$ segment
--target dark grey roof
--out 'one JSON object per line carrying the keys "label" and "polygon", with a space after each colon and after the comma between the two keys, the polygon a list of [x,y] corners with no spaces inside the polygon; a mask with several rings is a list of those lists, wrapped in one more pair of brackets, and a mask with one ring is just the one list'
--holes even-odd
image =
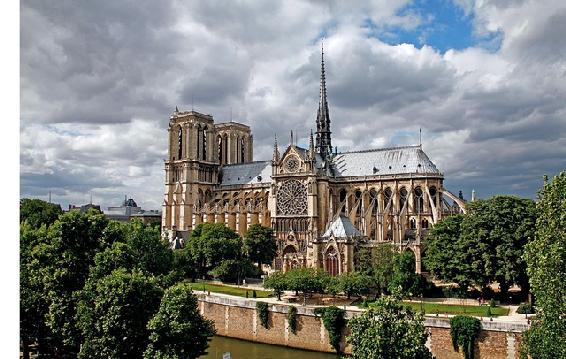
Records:
{"label": "dark grey roof", "polygon": [[407,146],[401,147],[340,153],[333,159],[335,177],[367,176],[380,175],[413,174],[442,174],[424,152],[420,146]]}
{"label": "dark grey roof", "polygon": [[271,161],[258,161],[256,162],[222,166],[221,171],[221,180],[220,185],[234,185],[257,184],[267,184],[271,183],[272,168]]}
{"label": "dark grey roof", "polygon": [[362,236],[359,230],[355,228],[349,218],[341,214],[331,223],[325,232],[322,237],[327,238],[331,237],[332,235],[336,238],[356,237],[360,237]]}

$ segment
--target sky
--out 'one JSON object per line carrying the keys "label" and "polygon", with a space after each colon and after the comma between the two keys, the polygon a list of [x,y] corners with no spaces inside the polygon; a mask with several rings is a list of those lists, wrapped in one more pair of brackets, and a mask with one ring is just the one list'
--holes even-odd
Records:
{"label": "sky", "polygon": [[163,198],[168,119],[176,107],[213,115],[217,122],[236,121],[250,125],[254,135],[254,160],[270,160],[275,133],[281,145],[287,145],[291,129],[305,146],[311,129],[315,128],[319,89],[321,44],[324,40],[325,62],[333,144],[341,151],[419,144],[419,129],[422,129],[422,148],[445,175],[445,187],[457,194],[460,189],[468,199],[473,189],[481,199],[500,193],[535,198],[544,174],[553,176],[566,167],[566,1],[496,0],[492,1],[452,0],[421,1],[397,0],[351,1],[143,1],[20,1],[20,196],[47,199],[50,191],[54,203],[81,205],[92,201],[103,209],[120,204],[126,194],[145,209],[160,209]]}

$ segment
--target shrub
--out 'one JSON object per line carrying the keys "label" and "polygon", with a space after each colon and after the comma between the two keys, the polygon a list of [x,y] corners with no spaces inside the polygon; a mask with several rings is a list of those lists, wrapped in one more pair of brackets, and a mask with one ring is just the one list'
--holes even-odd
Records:
{"label": "shrub", "polygon": [[342,331],[346,323],[344,316],[345,316],[345,311],[335,306],[331,306],[329,307],[321,307],[315,309],[315,314],[321,316],[324,325],[329,334],[329,339],[330,343],[337,353],[340,353],[340,343],[342,335]]}
{"label": "shrub", "polygon": [[481,322],[477,318],[459,315],[454,317],[450,320],[452,343],[457,352],[460,346],[463,350],[465,359],[473,359],[474,355],[474,346],[475,340],[481,330]]}
{"label": "shrub", "polygon": [[297,311],[296,307],[292,306],[290,306],[287,314],[287,318],[289,326],[290,329],[293,334],[296,334],[297,324]]}
{"label": "shrub", "polygon": [[496,303],[494,298],[491,298],[489,306],[493,308],[496,307]]}
{"label": "shrub", "polygon": [[529,303],[521,303],[517,309],[516,313],[517,312],[519,314],[535,314],[535,310],[533,306]]}
{"label": "shrub", "polygon": [[259,317],[261,323],[264,328],[268,329],[268,315],[269,317],[268,303],[262,302],[257,302],[256,305],[256,310]]}

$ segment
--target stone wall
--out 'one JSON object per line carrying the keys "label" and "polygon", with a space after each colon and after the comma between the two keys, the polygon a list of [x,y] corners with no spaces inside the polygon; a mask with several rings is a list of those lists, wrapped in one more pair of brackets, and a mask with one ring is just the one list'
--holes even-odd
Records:
{"label": "stone wall", "polygon": [[[297,306],[297,330],[295,334],[291,332],[286,317],[289,305],[269,304],[269,320],[267,329],[262,326],[256,312],[256,301],[240,298],[199,294],[200,313],[207,318],[214,321],[218,335],[258,342],[279,345],[324,352],[335,352],[328,340],[328,334],[321,320],[315,316],[313,309],[308,307]],[[526,324],[481,321],[483,329],[476,343],[475,352],[475,358],[482,359],[519,359],[519,349],[523,331],[527,329]],[[459,359],[464,357],[462,353],[454,352],[450,334],[450,325],[448,319],[438,318],[426,318],[425,325],[428,329],[430,334],[427,345],[437,359]],[[345,353],[351,353],[351,347],[343,342],[342,347]],[[347,318],[357,315],[360,311],[346,311]],[[349,334],[349,330],[344,329],[343,337]]]}

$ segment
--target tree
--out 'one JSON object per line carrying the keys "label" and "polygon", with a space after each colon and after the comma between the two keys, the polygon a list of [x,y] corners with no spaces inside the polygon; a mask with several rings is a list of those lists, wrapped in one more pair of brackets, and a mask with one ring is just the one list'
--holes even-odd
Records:
{"label": "tree", "polygon": [[417,296],[422,294],[426,281],[420,275],[415,273],[415,255],[410,251],[404,251],[404,252],[396,254],[394,258],[393,273],[392,279],[389,285],[389,289],[391,292],[400,291],[402,294],[410,296]]}
{"label": "tree", "polygon": [[347,340],[352,346],[352,359],[386,359],[390,358],[409,359],[433,358],[431,354],[425,345],[428,335],[425,328],[423,315],[414,313],[412,309],[401,304],[395,297],[381,297],[376,303],[376,307],[369,309],[358,316],[353,317],[348,323],[351,333]]}
{"label": "tree", "polygon": [[149,331],[146,326],[149,320],[157,311],[162,291],[152,278],[145,275],[140,271],[130,272],[123,268],[114,271],[109,275],[102,278],[91,285],[87,285],[81,295],[81,299],[78,304],[76,319],[77,325],[80,329],[84,338],[78,357],[83,358],[106,358],[141,357],[148,344]]}
{"label": "tree", "polygon": [[448,282],[456,282],[462,287],[467,288],[474,280],[474,275],[471,271],[470,265],[465,259],[465,253],[460,249],[465,247],[460,244],[461,226],[464,219],[464,215],[453,215],[439,221],[429,233],[426,238],[427,244],[427,250],[423,260],[426,267],[437,279]]}
{"label": "tree", "polygon": [[315,268],[295,268],[287,273],[287,277],[288,289],[303,293],[303,305],[306,305],[306,299],[311,293],[318,292],[322,291],[322,284],[317,278],[317,274]]}
{"label": "tree", "polygon": [[162,240],[159,228],[149,225],[144,224],[140,221],[133,221],[126,228],[125,240],[129,250],[136,259],[135,267],[141,270],[145,273],[155,275],[166,275],[172,270],[173,260],[173,253],[168,247],[166,242]]}
{"label": "tree", "polygon": [[241,258],[242,252],[242,240],[236,232],[222,224],[218,223],[217,224],[205,223],[197,226],[193,231],[188,242],[188,246],[198,269],[199,275],[204,275],[217,266],[224,260]]}
{"label": "tree", "polygon": [[209,274],[216,278],[222,280],[220,281],[240,284],[242,279],[248,276],[254,276],[258,274],[258,268],[248,259],[226,259],[228,260],[223,260],[220,264],[210,271],[209,270]]}
{"label": "tree", "polygon": [[374,286],[376,295],[384,293],[387,289],[393,277],[394,269],[395,252],[391,244],[382,244],[374,249],[372,261],[373,265],[373,270]]}
{"label": "tree", "polygon": [[467,205],[468,213],[461,225],[461,241],[469,256],[468,261],[472,267],[472,271],[476,277],[475,283],[483,288],[490,282],[495,281],[499,283],[503,299],[505,298],[509,287],[514,284],[519,285],[525,294],[528,290],[528,281],[526,275],[526,266],[522,256],[526,244],[533,238],[536,218],[535,205],[533,201],[512,196],[495,196],[487,200],[479,200],[471,202]]}
{"label": "tree", "polygon": [[253,262],[258,263],[260,268],[262,264],[267,264],[272,262],[275,257],[277,248],[275,239],[273,236],[273,231],[271,228],[265,227],[259,224],[254,224],[249,227],[244,237],[244,244],[243,248],[249,259]]}
{"label": "tree", "polygon": [[340,291],[347,295],[347,298],[350,299],[352,295],[359,296],[368,293],[370,288],[371,282],[371,277],[365,274],[362,274],[358,272],[348,272],[346,273],[342,273],[338,278],[338,286]]}
{"label": "tree", "polygon": [[264,287],[269,289],[273,289],[273,290],[279,301],[281,300],[281,295],[284,290],[288,289],[287,275],[284,273],[279,271],[273,273],[266,278],[264,282]]}
{"label": "tree", "polygon": [[48,311],[45,317],[55,356],[60,357],[75,357],[81,341],[81,335],[75,324],[74,317],[76,313],[77,298],[75,294],[82,289],[89,274],[89,268],[93,261],[95,255],[101,248],[101,235],[108,222],[105,216],[96,211],[92,211],[85,213],[71,212],[61,215],[57,221],[50,226],[46,236],[34,249],[33,258],[30,265],[42,283],[43,292],[47,300]]}
{"label": "tree", "polygon": [[144,353],[144,358],[160,358],[177,359],[186,358],[193,359],[205,354],[210,339],[216,332],[213,322],[202,317],[198,309],[198,298],[193,294],[189,282],[180,282],[166,290],[161,301],[158,311],[148,323],[146,328],[150,331],[149,344]]}
{"label": "tree", "polygon": [[32,226],[30,227],[38,229],[43,225],[48,226],[55,222],[63,212],[60,206],[61,205],[49,203],[39,199],[32,199],[24,198],[20,200],[20,223],[26,221]]}
{"label": "tree", "polygon": [[534,240],[527,244],[524,258],[527,264],[527,271],[530,281],[531,289],[535,297],[537,308],[537,315],[530,329],[524,333],[523,355],[538,359],[566,357],[566,300],[566,284],[564,280],[566,273],[566,170],[555,177],[548,183],[546,179],[543,187],[539,192],[539,200],[536,206],[538,217],[536,223],[536,231]]}

